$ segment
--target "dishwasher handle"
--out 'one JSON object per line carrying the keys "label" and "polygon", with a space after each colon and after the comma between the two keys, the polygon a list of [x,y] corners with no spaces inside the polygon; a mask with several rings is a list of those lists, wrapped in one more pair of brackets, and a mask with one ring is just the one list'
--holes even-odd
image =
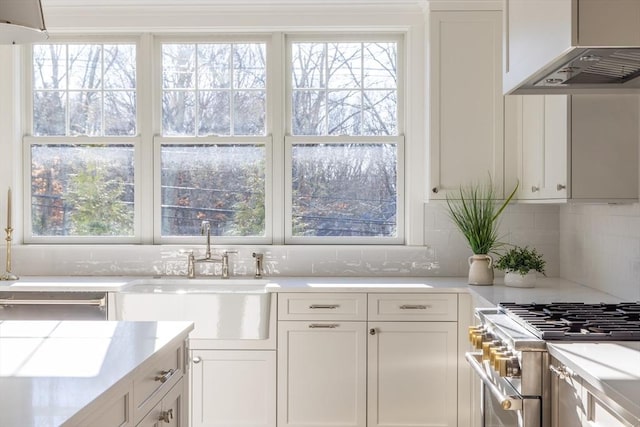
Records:
{"label": "dishwasher handle", "polygon": [[104,307],[106,304],[106,296],[98,299],[58,299],[60,300],[53,299],[49,300],[25,299],[0,299],[0,305],[6,306],[25,305],[69,305],[92,306]]}

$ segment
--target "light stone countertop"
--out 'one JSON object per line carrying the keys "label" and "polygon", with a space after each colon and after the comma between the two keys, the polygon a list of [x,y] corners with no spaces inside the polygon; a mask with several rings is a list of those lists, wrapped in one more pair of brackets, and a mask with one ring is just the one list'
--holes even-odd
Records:
{"label": "light stone countertop", "polygon": [[65,422],[132,373],[143,362],[166,346],[173,345],[186,339],[193,326],[192,322],[121,322],[99,321],[0,321],[0,425],[22,427],[57,426]]}
{"label": "light stone countertop", "polygon": [[[606,293],[566,280],[555,278],[539,278],[535,288],[515,288],[502,285],[502,278],[497,278],[494,286],[468,286],[466,277],[264,277],[268,282],[266,290],[270,292],[320,292],[419,293],[424,292],[441,293],[445,292],[470,293],[476,297],[477,306],[491,306],[501,302],[532,302],[543,303],[561,301],[577,301],[590,303],[601,302],[619,302],[620,299]],[[117,292],[122,290],[129,284],[135,281],[147,280],[151,283],[159,278],[139,276],[26,276],[17,281],[0,282],[0,291],[94,291]],[[162,276],[161,279],[175,280],[176,285],[202,283],[206,281],[206,277],[201,277],[195,282],[183,277]],[[231,286],[237,282],[250,283],[254,278],[238,276],[223,282]]]}

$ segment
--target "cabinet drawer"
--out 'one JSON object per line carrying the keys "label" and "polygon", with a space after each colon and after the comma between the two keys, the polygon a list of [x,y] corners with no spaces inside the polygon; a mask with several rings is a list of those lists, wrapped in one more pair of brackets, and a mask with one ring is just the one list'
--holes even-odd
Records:
{"label": "cabinet drawer", "polygon": [[135,424],[156,405],[162,397],[183,375],[182,362],[184,349],[182,345],[177,349],[171,349],[170,351],[160,354],[156,358],[145,365],[144,369],[135,374],[133,387],[134,417]]}
{"label": "cabinet drawer", "polygon": [[367,301],[366,294],[342,293],[320,293],[316,294],[304,293],[298,293],[294,294],[279,294],[278,315],[278,320],[366,320],[366,311]]}
{"label": "cabinet drawer", "polygon": [[368,294],[368,319],[373,320],[396,321],[457,321],[457,294]]}

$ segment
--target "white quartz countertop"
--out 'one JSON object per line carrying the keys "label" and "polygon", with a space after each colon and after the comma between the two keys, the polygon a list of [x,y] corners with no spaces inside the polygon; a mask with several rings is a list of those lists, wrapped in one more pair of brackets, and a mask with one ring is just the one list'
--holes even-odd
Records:
{"label": "white quartz countertop", "polygon": [[581,343],[548,343],[548,352],[572,370],[593,388],[601,392],[631,414],[635,419],[640,420],[640,342],[591,342]]}
{"label": "white quartz countertop", "polygon": [[23,427],[57,426],[63,423],[132,372],[142,363],[162,348],[185,339],[194,326],[191,322],[134,322],[88,321],[0,321],[0,426]]}
{"label": "white quartz countertop", "polygon": [[[555,278],[539,278],[535,288],[513,288],[502,285],[502,278],[497,278],[494,286],[468,286],[466,277],[265,277],[268,282],[265,289],[270,292],[378,292],[413,293],[430,292],[434,293],[449,292],[457,292],[470,293],[477,297],[477,303],[482,306],[494,305],[500,302],[534,302],[541,303],[561,301],[577,301],[590,303],[599,302],[619,302],[620,299],[606,293],[566,280]],[[158,279],[175,281],[176,285],[183,284],[192,288],[206,282],[206,278],[199,278],[195,282],[183,277],[105,276],[26,276],[17,281],[7,282],[0,282],[0,291],[94,291],[119,292],[126,288],[130,283],[143,280],[151,282]],[[225,281],[230,286],[240,283],[251,283],[254,278],[238,276]]]}

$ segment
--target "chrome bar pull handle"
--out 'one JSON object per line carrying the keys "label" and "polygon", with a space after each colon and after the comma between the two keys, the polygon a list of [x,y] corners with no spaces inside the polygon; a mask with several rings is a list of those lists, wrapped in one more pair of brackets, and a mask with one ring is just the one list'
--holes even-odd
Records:
{"label": "chrome bar pull handle", "polygon": [[175,369],[171,369],[167,370],[161,371],[160,375],[156,375],[154,379],[156,381],[163,383],[167,382],[175,372]]}
{"label": "chrome bar pull handle", "polygon": [[404,304],[399,306],[399,308],[403,310],[426,310],[427,308],[431,308],[431,305],[417,304]]}
{"label": "chrome bar pull handle", "polygon": [[339,327],[339,324],[311,324],[307,327],[314,329],[334,329]]}
{"label": "chrome bar pull handle", "polygon": [[313,304],[308,307],[311,309],[336,309],[340,307],[340,305],[338,304]]}

